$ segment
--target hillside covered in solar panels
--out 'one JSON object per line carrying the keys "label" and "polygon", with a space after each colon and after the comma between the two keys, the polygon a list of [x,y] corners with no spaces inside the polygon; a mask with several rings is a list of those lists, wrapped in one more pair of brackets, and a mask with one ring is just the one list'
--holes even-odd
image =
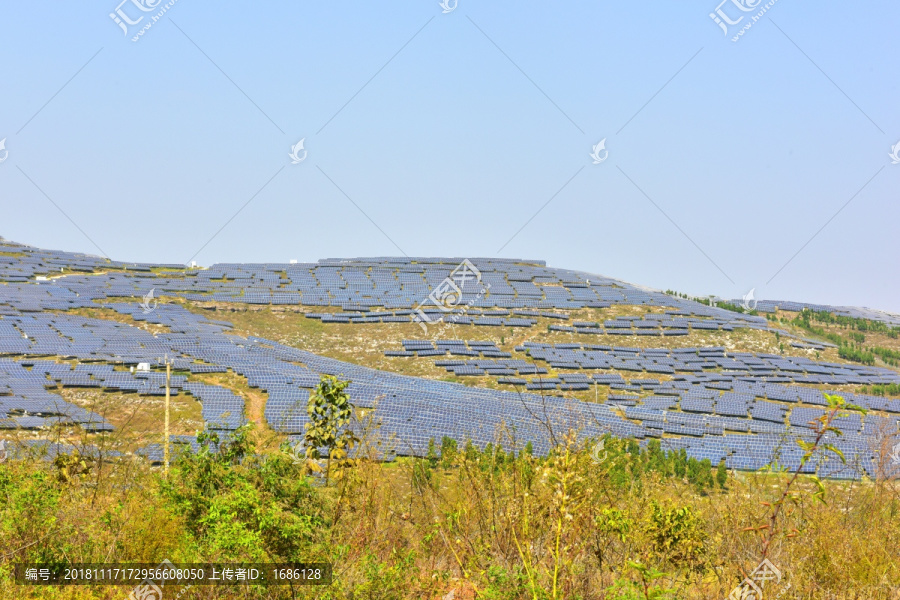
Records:
{"label": "hillside covered in solar panels", "polygon": [[[644,446],[657,439],[663,447],[739,470],[755,470],[772,463],[799,469],[802,452],[793,440],[813,437],[812,422],[826,410],[825,394],[837,394],[869,412],[838,417],[827,440],[844,455],[823,452],[801,470],[835,478],[875,477],[885,466],[883,449],[897,434],[900,420],[898,318],[881,311],[762,300],[751,314],[529,259],[404,257],[324,259],[314,263],[217,264],[206,268],[130,263],[76,253],[46,250],[0,239],[0,434],[15,454],[39,445],[60,453],[77,446],[96,447],[112,432],[132,430],[142,433],[117,451],[135,452],[156,463],[162,461],[160,411],[166,357],[172,361],[173,442],[196,450],[195,434],[203,428],[227,435],[248,422],[292,441],[303,435],[308,395],[325,373],[349,380],[351,403],[377,423],[384,458],[426,454],[430,441],[448,437],[483,448],[489,443],[547,453],[555,436],[573,430],[584,439],[612,435],[632,439]],[[431,300],[467,259],[472,267],[446,305]]]}

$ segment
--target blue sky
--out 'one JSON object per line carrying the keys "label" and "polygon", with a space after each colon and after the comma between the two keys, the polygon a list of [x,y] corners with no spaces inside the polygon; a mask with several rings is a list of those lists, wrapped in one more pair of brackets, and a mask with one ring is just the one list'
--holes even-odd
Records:
{"label": "blue sky", "polygon": [[[144,13],[130,0],[119,7],[129,19],[145,18],[125,34],[108,15],[118,8],[117,0],[51,4],[5,3],[0,10],[4,58],[0,71],[0,136],[9,154],[0,165],[0,236],[38,246],[106,254],[116,259],[183,263],[195,255],[199,263],[313,261],[322,257],[389,255],[503,256],[545,259],[553,266],[586,270],[661,289],[739,297],[754,287],[758,298],[861,305],[900,312],[899,168],[888,155],[900,139],[896,22],[900,22],[900,4],[886,1],[868,3],[864,11],[847,3],[778,1],[735,43],[730,37],[766,4],[744,12],[731,0],[719,7],[732,20],[745,16],[727,35],[709,18],[718,2],[473,2],[462,0],[446,14],[436,0],[398,3],[271,2],[261,5],[178,0],[137,40],[130,38],[166,4]],[[593,165],[590,149],[605,137],[606,161]],[[293,165],[288,153],[302,137],[307,158]]]}

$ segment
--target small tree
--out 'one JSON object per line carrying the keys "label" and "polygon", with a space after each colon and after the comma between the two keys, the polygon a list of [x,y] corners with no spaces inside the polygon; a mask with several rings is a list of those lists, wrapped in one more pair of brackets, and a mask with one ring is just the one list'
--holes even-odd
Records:
{"label": "small tree", "polygon": [[452,467],[455,461],[457,453],[457,441],[454,439],[447,436],[443,436],[441,444],[441,461],[443,469],[448,469]]}
{"label": "small tree", "polygon": [[522,458],[522,453],[523,453],[529,457],[533,456],[533,445],[531,441],[528,441],[520,452],[520,458]]}
{"label": "small tree", "polygon": [[438,458],[437,451],[434,438],[430,438],[427,449],[426,459],[428,463],[428,467],[433,469],[437,466],[438,462]]}
{"label": "small tree", "polygon": [[698,462],[698,479],[695,483],[698,490],[702,492],[707,488],[711,488],[715,485],[711,462],[707,457]]}
{"label": "small tree", "polygon": [[471,439],[467,439],[464,449],[464,456],[467,461],[475,461],[478,457],[478,451],[473,444]]}
{"label": "small tree", "polygon": [[315,460],[320,458],[319,452],[320,448],[326,448],[328,453],[325,474],[325,482],[327,487],[329,480],[332,459],[340,461],[346,458],[349,451],[360,439],[347,427],[353,414],[353,406],[350,402],[349,394],[344,391],[350,382],[341,380],[331,375],[323,375],[319,383],[309,397],[307,412],[310,421],[305,426],[304,442],[308,468],[321,470]]}
{"label": "small tree", "polygon": [[[813,422],[814,441],[808,441],[799,435],[795,441],[804,452],[794,473],[788,480],[780,497],[770,505],[773,509],[766,523],[757,527],[747,527],[744,531],[754,531],[764,535],[761,556],[767,558],[771,543],[777,534],[779,516],[788,500],[797,505],[800,500],[800,493],[790,491],[797,481],[804,467],[814,456],[820,448],[835,455],[846,465],[846,460],[842,451],[826,440],[826,435],[831,433],[837,436],[844,435],[840,430],[832,425],[836,419],[848,416],[852,411],[865,416],[868,411],[863,407],[846,402],[842,396],[826,394],[823,395],[829,408]],[[824,504],[826,490],[818,475],[812,475],[810,479],[815,485],[816,490],[811,496]],[[774,466],[769,464],[770,469]]]}
{"label": "small tree", "polygon": [[684,478],[686,474],[688,459],[685,449],[683,448],[674,453],[673,462],[673,467],[674,473],[677,478]]}
{"label": "small tree", "polygon": [[724,489],[727,481],[727,472],[726,463],[723,457],[718,464],[716,475],[716,480],[718,485],[720,489]]}
{"label": "small tree", "polygon": [[700,515],[689,506],[666,508],[651,500],[650,513],[647,518],[646,529],[650,543],[650,554],[674,564],[689,566],[694,569],[700,568],[704,560],[707,549],[706,545],[707,535],[703,529]]}

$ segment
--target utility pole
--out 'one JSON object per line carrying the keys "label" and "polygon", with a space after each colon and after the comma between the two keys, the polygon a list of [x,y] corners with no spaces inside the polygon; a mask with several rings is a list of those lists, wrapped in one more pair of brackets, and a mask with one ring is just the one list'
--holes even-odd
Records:
{"label": "utility pole", "polygon": [[164,429],[164,476],[168,476],[170,453],[170,436],[169,432],[170,414],[170,387],[171,365],[167,354],[165,358],[166,370],[165,412]]}

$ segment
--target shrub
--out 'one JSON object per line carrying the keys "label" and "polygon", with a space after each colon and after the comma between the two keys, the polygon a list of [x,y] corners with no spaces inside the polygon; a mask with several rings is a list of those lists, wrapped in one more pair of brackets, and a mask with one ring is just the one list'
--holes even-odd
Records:
{"label": "shrub", "polygon": [[701,520],[691,507],[687,506],[665,509],[656,502],[652,500],[650,513],[645,527],[651,543],[651,552],[658,557],[676,566],[688,566],[697,570],[701,565],[706,551],[705,542],[707,537],[701,526]]}

